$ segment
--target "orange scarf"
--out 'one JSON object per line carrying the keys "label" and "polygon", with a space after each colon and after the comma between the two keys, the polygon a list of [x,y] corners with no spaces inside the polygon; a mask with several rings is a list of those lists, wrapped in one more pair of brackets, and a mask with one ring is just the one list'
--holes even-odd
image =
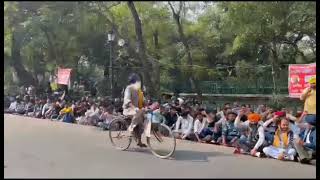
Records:
{"label": "orange scarf", "polygon": [[143,106],[144,98],[143,92],[140,88],[138,91],[138,106],[140,110]]}
{"label": "orange scarf", "polygon": [[[280,143],[282,139],[283,143],[284,147],[282,148],[287,148],[289,144],[289,137],[288,132],[284,134],[282,134],[280,128],[278,128],[275,133],[274,137],[273,146],[278,147],[278,148],[282,146],[281,145]],[[280,139],[281,134],[282,136]]]}

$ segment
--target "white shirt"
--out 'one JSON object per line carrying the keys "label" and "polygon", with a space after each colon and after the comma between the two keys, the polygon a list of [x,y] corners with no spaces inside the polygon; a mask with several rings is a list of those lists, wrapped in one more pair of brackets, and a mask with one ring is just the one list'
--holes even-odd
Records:
{"label": "white shirt", "polygon": [[15,110],[17,105],[17,102],[15,101],[11,103],[9,107],[9,110]]}
{"label": "white shirt", "polygon": [[95,107],[97,108],[95,110],[92,106],[85,114],[87,116],[93,117],[94,116],[99,116],[100,115],[99,112],[99,108]]}
{"label": "white shirt", "polygon": [[311,143],[309,139],[310,133],[311,135],[311,130],[307,130],[309,131],[306,138],[306,143]]}
{"label": "white shirt", "polygon": [[199,133],[197,134],[201,133],[202,130],[206,127],[207,123],[207,119],[205,118],[203,118],[202,123],[200,120],[196,119],[196,121],[194,123],[194,133]]}
{"label": "white shirt", "polygon": [[46,115],[45,114],[48,110],[52,108],[51,104],[49,103],[47,103],[43,106],[42,111],[42,115]]}
{"label": "white shirt", "polygon": [[[189,115],[188,114],[187,118],[183,118],[182,116],[179,116],[176,123],[175,130],[178,131],[182,132],[184,134],[190,134],[192,132],[193,122],[193,118]],[[180,125],[181,123],[181,129],[179,129]]]}

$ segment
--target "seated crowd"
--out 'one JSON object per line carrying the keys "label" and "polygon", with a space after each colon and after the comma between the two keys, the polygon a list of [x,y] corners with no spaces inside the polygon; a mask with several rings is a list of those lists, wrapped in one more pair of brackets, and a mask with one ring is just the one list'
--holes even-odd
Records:
{"label": "seated crowd", "polygon": [[[246,154],[258,157],[269,157],[281,160],[296,160],[302,163],[307,163],[315,157],[316,147],[316,116],[308,116],[306,112],[298,111],[294,113],[284,108],[280,109],[273,109],[264,105],[260,105],[256,110],[247,105],[240,106],[235,103],[232,107],[229,102],[225,104],[221,111],[211,109],[199,104],[184,103],[183,99],[179,98],[174,101],[163,104],[156,102],[147,101],[147,106],[151,106],[155,116],[145,116],[148,118],[152,117],[159,122],[163,122],[173,130],[175,136],[180,139],[196,141],[200,143],[209,143],[218,144],[235,148],[234,153],[241,154]],[[12,98],[9,107],[5,109],[5,113],[9,113],[45,119],[50,119],[70,123],[76,123],[84,125],[98,126],[105,130],[108,130],[108,124],[112,121],[113,117],[122,114],[122,104],[120,100],[115,101],[105,98],[84,97],[79,100],[72,100],[63,93],[61,97],[55,96],[48,96],[44,98],[40,98],[29,94]]]}
{"label": "seated crowd", "polygon": [[[121,109],[117,108],[122,105],[118,103],[111,103],[111,100],[107,99],[99,98],[96,99],[89,96],[81,98],[80,100],[72,100],[63,93],[60,97],[56,95],[49,95],[49,96],[40,98],[36,96],[27,94],[23,94],[23,98],[19,95],[15,97],[11,97],[10,100],[11,101],[9,107],[5,107],[4,113],[7,113],[26,116],[43,119],[50,119],[56,121],[60,121],[68,123],[75,123],[85,125],[89,125],[102,127],[103,129],[107,129],[108,125],[111,121],[114,115],[121,114]],[[114,112],[115,109],[118,112]]]}

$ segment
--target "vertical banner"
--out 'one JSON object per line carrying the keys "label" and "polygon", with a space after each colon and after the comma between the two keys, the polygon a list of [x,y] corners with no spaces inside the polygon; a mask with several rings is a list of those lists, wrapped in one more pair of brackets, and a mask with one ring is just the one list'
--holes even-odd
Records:
{"label": "vertical banner", "polygon": [[299,98],[303,90],[307,87],[308,87],[308,82],[311,77],[315,77],[316,75],[316,63],[311,63],[313,64],[293,64],[289,65],[289,73],[288,83],[289,97],[295,98]]}
{"label": "vertical banner", "polygon": [[57,84],[68,85],[69,83],[72,69],[65,69],[59,68],[58,71],[57,80]]}

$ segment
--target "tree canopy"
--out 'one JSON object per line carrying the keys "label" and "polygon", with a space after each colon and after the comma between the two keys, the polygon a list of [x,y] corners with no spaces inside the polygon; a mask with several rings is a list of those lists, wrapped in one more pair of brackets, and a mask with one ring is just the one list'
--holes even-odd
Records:
{"label": "tree canopy", "polygon": [[[287,64],[316,62],[316,2],[310,2],[163,2],[42,2],[12,2],[6,1],[4,5],[4,61],[5,69],[4,73],[5,85],[9,86],[15,84],[32,84],[37,85],[45,82],[41,80],[40,76],[47,78],[60,66],[73,68],[77,77],[90,78],[95,81],[102,81],[105,74],[109,73],[105,67],[109,66],[110,50],[106,34],[112,30],[116,36],[115,42],[122,38],[125,42],[123,46],[114,43],[113,56],[115,76],[115,89],[121,90],[125,85],[129,73],[138,72],[143,78],[149,94],[159,94],[160,90],[165,91],[190,91],[200,93],[204,92],[207,88],[202,82],[208,81],[221,82],[222,87],[254,87],[271,86],[275,91],[279,91],[278,87],[287,85]],[[107,92],[108,82],[103,83]]]}

